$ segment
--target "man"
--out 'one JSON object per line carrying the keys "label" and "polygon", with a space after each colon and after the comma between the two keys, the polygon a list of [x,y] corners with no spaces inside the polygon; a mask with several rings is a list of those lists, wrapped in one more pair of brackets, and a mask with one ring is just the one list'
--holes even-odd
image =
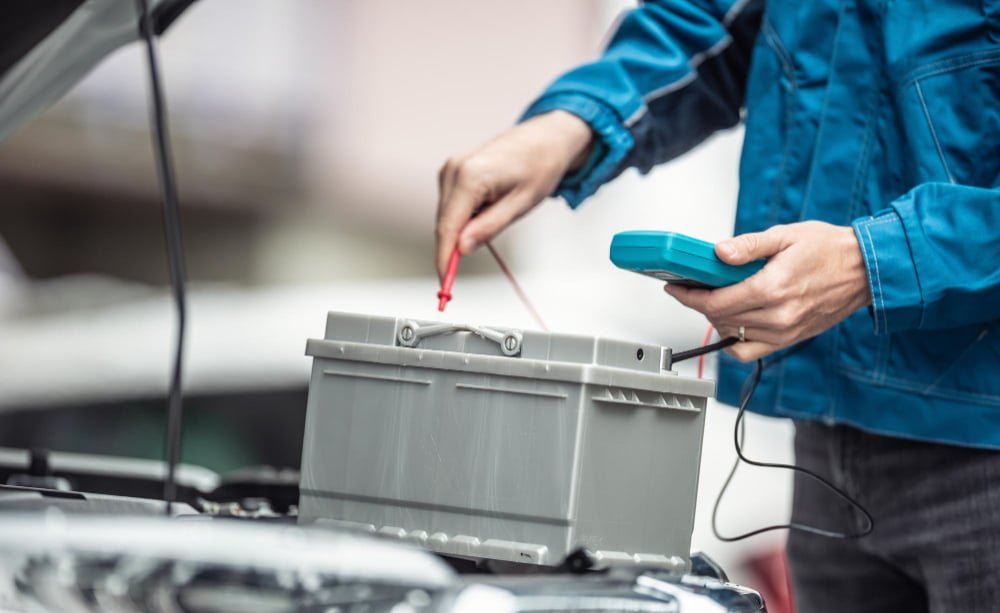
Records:
{"label": "man", "polygon": [[[629,166],[644,171],[680,155],[718,130],[746,121],[735,238],[717,244],[717,256],[733,265],[767,257],[765,269],[741,284],[712,291],[666,286],[668,294],[706,316],[722,336],[744,336],[719,366],[719,398],[733,404],[754,360],[767,356],[768,367],[750,406],[754,412],[797,419],[796,454],[799,465],[821,473],[860,501],[875,517],[875,530],[865,538],[836,540],[792,531],[788,546],[795,597],[802,611],[985,611],[1000,608],[1000,434],[1000,191],[1000,1],[994,0],[770,0],[668,0],[646,3],[626,14],[603,56],[560,77],[530,106],[521,123],[474,152],[449,159],[440,173],[437,266],[441,274],[454,246],[467,254],[554,192],[574,207]],[[855,533],[862,521],[834,499],[797,477],[792,520]]]}

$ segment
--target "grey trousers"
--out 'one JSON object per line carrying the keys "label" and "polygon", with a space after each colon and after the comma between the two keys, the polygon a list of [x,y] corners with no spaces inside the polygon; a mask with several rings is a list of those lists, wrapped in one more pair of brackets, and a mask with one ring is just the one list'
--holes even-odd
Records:
{"label": "grey trousers", "polygon": [[[800,613],[849,612],[965,612],[1000,612],[1000,452],[926,443],[869,434],[849,427],[798,421],[795,440],[796,463],[826,477],[865,506],[875,519],[875,529],[868,537],[852,540],[830,539],[794,531],[789,534],[788,553],[796,610]],[[859,515],[813,480],[796,473],[792,516],[794,521],[842,531],[857,531],[863,526]]]}

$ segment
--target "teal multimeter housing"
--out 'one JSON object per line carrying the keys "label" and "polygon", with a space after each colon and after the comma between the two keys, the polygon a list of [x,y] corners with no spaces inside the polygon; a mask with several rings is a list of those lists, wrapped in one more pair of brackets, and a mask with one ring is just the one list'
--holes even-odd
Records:
{"label": "teal multimeter housing", "polygon": [[740,266],[725,264],[715,254],[713,244],[673,232],[645,231],[629,231],[616,234],[611,243],[610,258],[616,266],[674,284],[697,287],[720,287],[735,284],[758,272],[765,265],[765,260],[759,260]]}

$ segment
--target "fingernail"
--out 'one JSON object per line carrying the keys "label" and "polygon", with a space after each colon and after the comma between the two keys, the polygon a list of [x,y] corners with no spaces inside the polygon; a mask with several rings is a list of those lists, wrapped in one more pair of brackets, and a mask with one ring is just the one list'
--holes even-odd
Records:
{"label": "fingernail", "polygon": [[733,243],[727,240],[728,241],[723,241],[717,244],[716,248],[719,253],[727,258],[735,258],[738,254],[737,249]]}

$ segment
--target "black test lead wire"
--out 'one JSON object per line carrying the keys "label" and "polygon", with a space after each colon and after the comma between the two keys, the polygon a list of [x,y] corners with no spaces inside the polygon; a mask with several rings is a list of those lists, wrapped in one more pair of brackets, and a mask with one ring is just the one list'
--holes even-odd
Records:
{"label": "black test lead wire", "polygon": [[163,207],[165,235],[166,240],[170,283],[176,309],[177,325],[176,344],[168,400],[167,426],[165,437],[167,472],[164,482],[163,498],[166,503],[165,514],[170,515],[177,496],[176,469],[179,459],[182,435],[183,396],[182,391],[182,369],[186,316],[185,263],[182,239],[180,214],[172,156],[170,148],[165,105],[159,72],[159,66],[154,38],[154,26],[148,0],[134,0],[140,18],[139,27],[145,43],[150,89],[150,112],[153,131],[154,150]]}
{"label": "black test lead wire", "polygon": [[[874,520],[868,511],[857,501],[841,489],[820,475],[808,469],[790,464],[765,462],[754,460],[744,455],[745,425],[743,419],[748,405],[759,384],[765,365],[762,359],[758,359],[747,390],[742,396],[734,426],[733,440],[737,456],[714,503],[712,513],[712,530],[715,537],[724,542],[734,542],[767,532],[785,529],[796,530],[830,538],[843,539],[861,538],[871,533],[874,527]],[[864,526],[860,531],[848,533],[829,530],[795,522],[767,526],[734,536],[723,536],[718,529],[717,521],[720,505],[741,461],[752,466],[790,470],[803,474],[819,482],[841,499],[859,512],[864,520]],[[729,337],[713,344],[672,354],[672,363],[688,359],[723,349],[740,341],[734,337]],[[811,341],[811,339],[773,359],[768,364],[773,364],[798,351]]]}
{"label": "black test lead wire", "polygon": [[740,340],[735,337],[729,337],[714,343],[705,345],[701,347],[683,351],[671,355],[671,364],[717,351],[733,345]]}
{"label": "black test lead wire", "polygon": [[[734,424],[733,441],[737,456],[715,501],[712,512],[712,530],[715,537],[724,542],[734,542],[767,532],[786,529],[798,531],[835,539],[854,539],[866,536],[874,530],[874,520],[868,511],[854,498],[822,476],[806,468],[789,464],[757,461],[746,457],[743,452],[743,445],[745,437],[745,424],[743,420],[748,405],[759,384],[764,368],[764,360],[758,359],[750,381],[749,389],[743,394]],[[741,461],[752,466],[790,470],[807,476],[822,484],[830,491],[860,513],[864,521],[864,526],[857,532],[840,532],[795,522],[771,525],[733,536],[725,536],[719,532],[717,524],[718,509]]]}

